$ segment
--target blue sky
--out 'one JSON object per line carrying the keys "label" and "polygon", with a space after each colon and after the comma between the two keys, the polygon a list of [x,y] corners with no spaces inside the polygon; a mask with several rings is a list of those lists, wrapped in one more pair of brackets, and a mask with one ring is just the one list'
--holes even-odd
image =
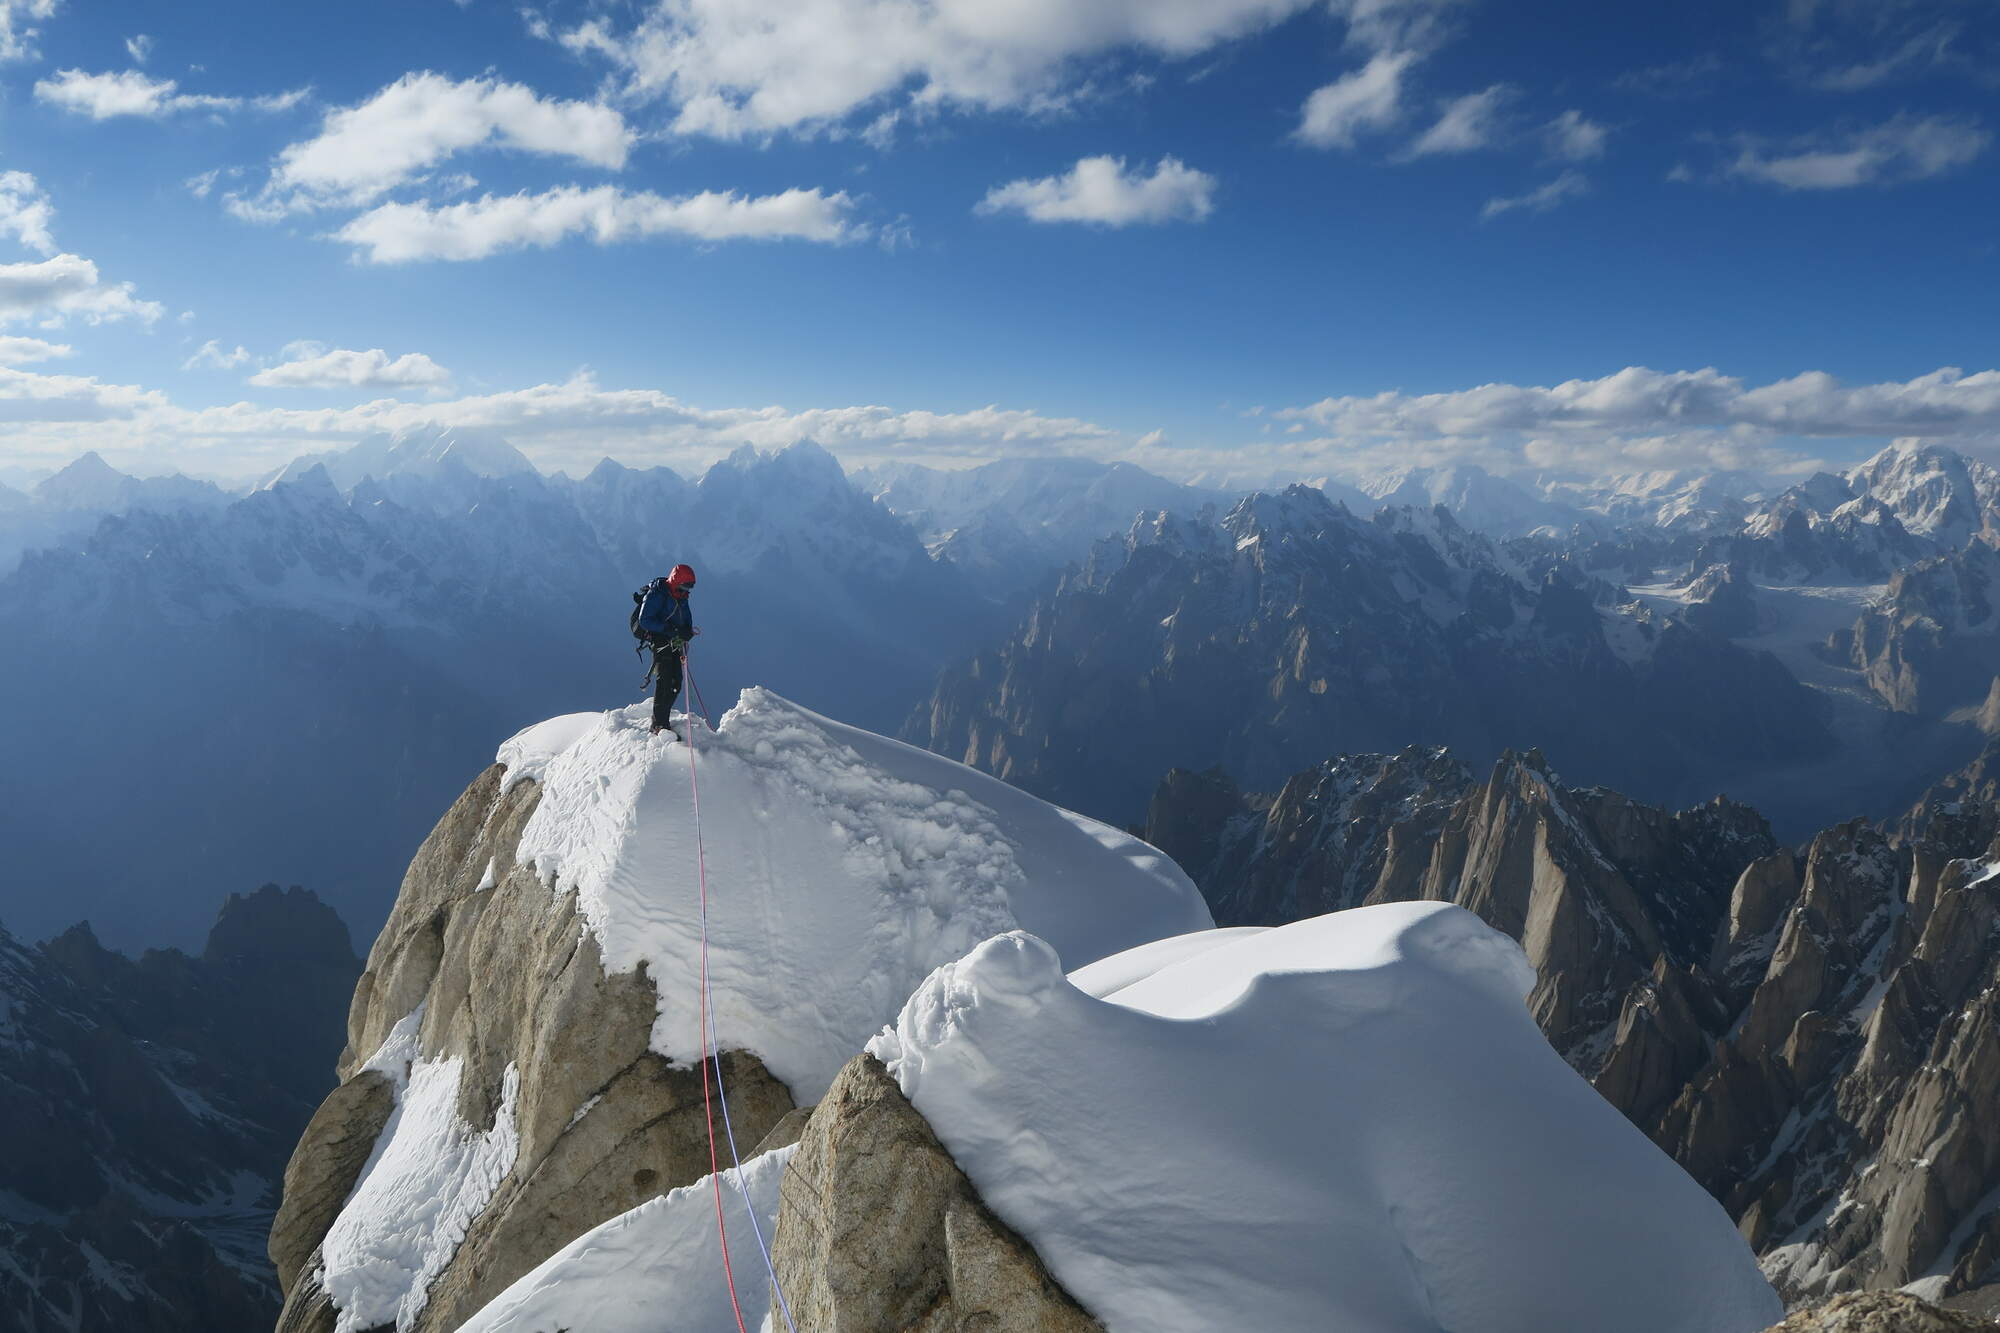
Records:
{"label": "blue sky", "polygon": [[1751,0],[1737,3],[1500,5],[1492,0],[677,0],[532,8],[435,0],[333,7],[0,1],[0,477],[23,478],[91,447],[132,469],[246,477],[299,453],[423,419],[493,427],[548,467],[586,468],[599,455],[692,468],[737,446],[815,437],[849,461],[963,462],[1037,451],[1133,458],[1166,473],[1256,479],[1465,458],[1502,471],[1602,472],[1673,466],[1798,467],[1909,434],[1985,450],[2000,442],[1996,333],[2000,12],[1984,0]]}

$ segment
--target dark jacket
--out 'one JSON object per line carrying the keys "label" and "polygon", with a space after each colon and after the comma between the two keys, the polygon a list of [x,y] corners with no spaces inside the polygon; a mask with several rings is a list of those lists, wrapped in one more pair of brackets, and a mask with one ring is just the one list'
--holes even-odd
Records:
{"label": "dark jacket", "polygon": [[674,598],[664,587],[656,586],[649,590],[642,604],[638,623],[640,630],[655,640],[687,640],[693,636],[694,628],[689,600],[685,598]]}

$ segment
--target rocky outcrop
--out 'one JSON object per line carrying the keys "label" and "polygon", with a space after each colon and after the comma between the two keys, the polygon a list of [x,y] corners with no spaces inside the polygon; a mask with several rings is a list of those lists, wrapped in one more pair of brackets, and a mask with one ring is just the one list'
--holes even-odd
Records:
{"label": "rocky outcrop", "polygon": [[991,1213],[928,1125],[873,1056],[862,1054],[844,1068],[812,1115],[784,1177],[771,1257],[797,1326],[820,1333],[863,1333],[891,1329],[923,1333],[1086,1333],[1103,1328],[1054,1281],[1032,1247]]}
{"label": "rocky outcrop", "polygon": [[[1929,1276],[1944,1295],[2000,1277],[2000,1130],[1989,1110],[2000,1103],[2000,841],[1991,755],[1944,781],[1887,830],[1858,820],[1821,832],[1800,854],[1777,846],[1754,811],[1723,801],[1672,815],[1600,789],[1573,790],[1554,779],[1539,755],[1511,755],[1453,801],[1442,755],[1426,760],[1442,780],[1429,786],[1406,781],[1421,753],[1341,758],[1296,777],[1279,799],[1219,808],[1211,778],[1199,804],[1211,833],[1193,865],[1220,918],[1248,923],[1362,902],[1431,898],[1458,902],[1521,941],[1538,973],[1531,1010],[1559,1052],[1730,1209],[1782,1291],[1795,1298],[1901,1285]],[[1152,813],[1162,835],[1175,816],[1177,788],[1165,784]]]}
{"label": "rocky outcrop", "polygon": [[1959,549],[1921,561],[1894,574],[1881,601],[1860,616],[1852,627],[1832,634],[1824,649],[1828,658],[1861,670],[1867,684],[1893,711],[1936,719],[1959,709],[1976,710],[1990,693],[1995,675],[2000,673],[2000,548],[1989,537],[1980,537]]}
{"label": "rocky outcrop", "polygon": [[258,1242],[275,1206],[285,1154],[329,1080],[345,998],[359,969],[343,925],[312,893],[269,886],[226,902],[200,957],[156,949],[135,960],[102,947],[88,926],[76,927],[37,948],[0,934],[0,1156],[0,1188],[10,1200],[0,1221],[0,1333],[75,1327],[185,1333],[266,1328],[277,1310],[279,1290]]}
{"label": "rocky outcrop", "polygon": [[[288,1295],[286,1329],[317,1329],[331,1307],[315,1276],[316,1255],[377,1135],[368,1129],[383,1112],[379,1072],[368,1063],[414,1014],[416,1062],[457,1062],[456,1115],[469,1135],[503,1129],[516,1141],[512,1160],[421,1297],[411,1330],[452,1330],[528,1270],[588,1229],[707,1173],[709,1166],[700,1071],[671,1065],[648,1047],[663,1001],[645,972],[606,973],[595,939],[577,914],[574,893],[514,861],[521,830],[537,805],[541,789],[531,778],[512,782],[497,764],[475,780],[420,847],[354,993],[342,1082],[299,1142],[287,1180],[290,1191],[270,1244]],[[794,1108],[789,1091],[752,1056],[728,1051],[720,1061],[738,1138],[758,1143]]]}
{"label": "rocky outcrop", "polygon": [[1488,762],[1510,744],[1539,744],[1568,772],[1644,793],[1675,794],[1742,772],[1832,752],[1821,703],[1774,659],[1683,624],[1605,605],[1610,588],[1556,569],[1531,582],[1510,558],[1439,510],[1388,509],[1361,520],[1314,489],[1250,496],[1221,518],[1162,514],[1136,525],[1124,541],[1107,541],[1033,608],[1004,645],[947,672],[905,727],[905,738],[984,769],[1056,802],[1120,822],[1136,817],[1161,772],[1221,766],[1247,784],[1273,786],[1331,753],[1398,750],[1416,741]]}
{"label": "rocky outcrop", "polygon": [[1988,1333],[1997,1326],[1991,1321],[1951,1311],[1901,1292],[1847,1293],[1796,1311],[1767,1333]]}
{"label": "rocky outcrop", "polygon": [[[1679,979],[1709,962],[1743,865],[1777,851],[1769,829],[1753,811],[1722,799],[1678,814],[1639,804],[1607,790],[1567,788],[1538,752],[1505,755],[1482,784],[1442,750],[1412,748],[1394,756],[1344,756],[1293,777],[1273,801],[1237,796],[1233,808],[1222,805],[1219,786],[1170,777],[1155,797],[1145,832],[1161,846],[1180,838],[1219,924],[1272,924],[1369,903],[1426,899],[1455,902],[1522,941],[1541,978],[1530,1004],[1558,1050],[1588,1077],[1653,1086],[1658,1076],[1639,1074],[1672,1048],[1671,1071],[1699,1058],[1698,1043],[1679,1031],[1663,1047],[1653,1040],[1660,1027],[1626,1012],[1627,996],[1700,1014],[1712,1024],[1714,1002],[1703,987]],[[1190,836],[1184,810],[1195,828],[1212,830],[1206,841]],[[1771,914],[1770,905],[1749,905],[1744,912]]]}

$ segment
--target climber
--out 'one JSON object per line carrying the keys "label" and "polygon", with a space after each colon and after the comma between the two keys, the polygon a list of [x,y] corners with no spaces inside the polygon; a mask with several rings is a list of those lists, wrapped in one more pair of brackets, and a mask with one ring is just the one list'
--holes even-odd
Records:
{"label": "climber", "polygon": [[682,688],[684,656],[688,641],[701,632],[693,623],[688,598],[697,578],[689,564],[677,564],[667,577],[656,579],[634,595],[635,609],[631,618],[631,630],[640,641],[642,650],[651,649],[652,663],[646,681],[657,680],[650,731],[655,734],[665,730],[679,739],[671,727],[670,712]]}

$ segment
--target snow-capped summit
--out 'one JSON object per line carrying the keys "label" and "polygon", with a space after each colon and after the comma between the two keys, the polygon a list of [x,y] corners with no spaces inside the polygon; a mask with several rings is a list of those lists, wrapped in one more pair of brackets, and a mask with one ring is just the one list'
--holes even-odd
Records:
{"label": "snow-capped summit", "polygon": [[[1198,892],[1173,863],[1144,843],[941,758],[824,718],[761,689],[749,689],[713,731],[691,720],[693,746],[647,732],[647,707],[556,717],[514,736],[425,841],[369,962],[375,979],[358,997],[343,1084],[299,1150],[328,1164],[312,1188],[291,1192],[273,1230],[272,1253],[292,1301],[331,1300],[341,1330],[390,1325],[416,1333],[456,1329],[514,1278],[574,1236],[712,1170],[702,1134],[700,991],[704,934],[716,1047],[723,1049],[731,1132],[746,1155],[788,1110],[812,1103],[930,973],[995,934],[1030,928],[1075,964],[1212,924]],[[374,1145],[367,1156],[339,1157],[334,1141]]]}
{"label": "snow-capped summit", "polygon": [[[698,766],[712,903],[710,967],[721,1045],[756,1053],[804,1102],[818,1098],[835,1073],[929,972],[991,935],[1017,927],[1035,930],[1076,966],[1147,940],[1212,924],[1199,894],[1171,860],[1126,834],[1066,812],[942,757],[822,717],[753,687],[711,733],[697,724]],[[693,977],[699,940],[692,779],[686,748],[647,736],[643,707],[557,718],[522,732],[499,751],[510,782],[534,778],[542,793],[515,854],[556,890],[578,892],[580,910],[613,973],[639,968],[661,980]],[[686,1060],[702,1048],[689,1014],[664,1004],[652,1043],[662,1055]]]}
{"label": "snow-capped summit", "polygon": [[323,465],[339,490],[346,493],[370,476],[378,481],[404,476],[432,479],[457,472],[479,477],[503,477],[536,473],[533,464],[495,431],[432,424],[370,435],[345,449],[300,456],[261,482],[263,488],[293,480],[313,467]]}
{"label": "snow-capped summit", "polygon": [[1845,475],[1846,482],[1858,492],[1865,492],[1886,504],[1908,530],[1948,546],[1958,546],[1981,527],[2000,498],[2000,470],[1941,446],[1912,441],[1896,441]]}

